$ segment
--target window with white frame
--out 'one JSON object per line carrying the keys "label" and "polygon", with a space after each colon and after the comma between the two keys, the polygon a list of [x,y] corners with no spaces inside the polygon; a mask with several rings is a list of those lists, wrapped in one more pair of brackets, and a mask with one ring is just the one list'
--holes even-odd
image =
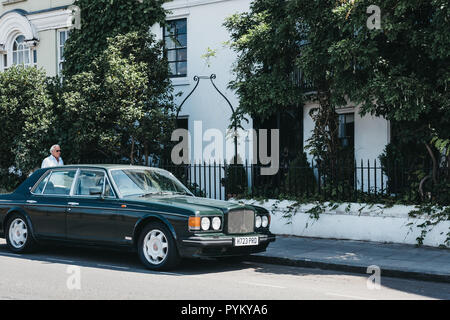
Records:
{"label": "window with white frame", "polygon": [[18,65],[31,66],[35,64],[36,56],[35,50],[31,50],[31,48],[27,45],[25,41],[25,37],[23,35],[19,35],[14,41],[12,49],[12,65]]}
{"label": "window with white frame", "polygon": [[170,71],[170,77],[187,77],[187,18],[180,19],[167,21],[167,25],[163,29],[163,35],[165,47],[165,54],[168,60]]}
{"label": "window with white frame", "polygon": [[69,36],[69,30],[59,30],[58,33],[57,41],[58,59],[58,75],[62,76],[62,73],[65,60],[64,55],[64,47],[67,40]]}
{"label": "window with white frame", "polygon": [[8,69],[12,65],[22,65],[27,67],[32,66],[36,66],[37,62],[37,53],[36,49],[32,47],[32,44],[26,42],[24,34],[19,36],[15,37],[11,45],[8,50],[3,52],[0,56],[0,70],[4,71]]}

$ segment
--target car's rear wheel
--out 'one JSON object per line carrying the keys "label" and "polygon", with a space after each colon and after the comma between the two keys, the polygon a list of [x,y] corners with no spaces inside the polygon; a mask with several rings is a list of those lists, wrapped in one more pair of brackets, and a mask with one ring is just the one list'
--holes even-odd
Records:
{"label": "car's rear wheel", "polygon": [[32,251],[35,247],[35,242],[31,233],[31,229],[26,220],[21,214],[15,213],[9,219],[7,225],[6,240],[8,248],[12,251],[18,253],[28,252]]}
{"label": "car's rear wheel", "polygon": [[150,222],[141,232],[138,242],[138,250],[139,256],[142,262],[148,269],[155,270],[167,270],[173,268],[179,263],[180,259],[175,242],[170,232],[166,226],[158,222]]}

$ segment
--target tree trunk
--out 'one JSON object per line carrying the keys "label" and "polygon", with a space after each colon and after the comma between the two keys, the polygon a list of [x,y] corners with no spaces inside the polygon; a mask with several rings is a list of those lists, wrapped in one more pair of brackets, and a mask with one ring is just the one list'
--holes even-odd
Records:
{"label": "tree trunk", "polygon": [[132,142],[130,156],[130,164],[133,165],[134,163],[134,150],[135,142],[134,137],[131,137]]}
{"label": "tree trunk", "polygon": [[437,184],[438,176],[437,178],[438,170],[438,164],[435,156],[429,144],[427,143],[425,143],[425,145],[430,156],[432,160],[433,164],[433,169],[432,176],[434,184]]}
{"label": "tree trunk", "polygon": [[144,143],[144,149],[145,165],[148,166],[149,166],[148,158],[149,158],[148,142],[146,140]]}

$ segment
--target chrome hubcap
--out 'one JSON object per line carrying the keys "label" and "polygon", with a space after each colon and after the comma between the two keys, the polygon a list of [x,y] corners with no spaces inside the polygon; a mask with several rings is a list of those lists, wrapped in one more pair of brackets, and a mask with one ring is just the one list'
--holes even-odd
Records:
{"label": "chrome hubcap", "polygon": [[168,242],[166,237],[162,231],[156,229],[149,232],[146,236],[144,240],[144,245],[143,252],[147,260],[152,264],[156,265],[160,264],[164,261],[167,256],[168,252]]}
{"label": "chrome hubcap", "polygon": [[18,249],[22,248],[25,244],[27,239],[28,233],[27,227],[25,222],[21,219],[17,218],[11,224],[9,230],[9,236],[10,242],[13,247]]}

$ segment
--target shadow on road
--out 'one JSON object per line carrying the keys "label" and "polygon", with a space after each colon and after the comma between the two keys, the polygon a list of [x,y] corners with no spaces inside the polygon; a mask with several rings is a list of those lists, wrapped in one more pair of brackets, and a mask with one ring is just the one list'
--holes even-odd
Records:
{"label": "shadow on road", "polygon": [[[14,257],[14,258],[51,263],[57,263],[85,267],[124,271],[129,272],[155,274],[160,273],[146,269],[139,260],[137,253],[92,247],[78,247],[50,244],[40,245],[36,252],[24,254],[15,254],[8,250],[7,245],[0,239],[0,256]],[[192,275],[231,271],[250,268],[249,266],[242,263],[235,263],[234,260],[210,259],[193,259],[183,259],[180,264],[176,269],[165,272],[175,276]]]}
{"label": "shadow on road", "polygon": [[[73,247],[58,245],[48,245],[42,246],[34,253],[17,255],[10,252],[2,238],[0,242],[0,257],[13,257],[19,259],[38,261],[45,263],[56,263],[91,268],[103,269],[146,274],[157,274],[161,272],[148,270],[142,265],[136,253],[95,248]],[[285,266],[255,262],[240,261],[236,259],[184,259],[176,269],[162,273],[174,276],[200,275],[251,269],[257,273],[294,276],[328,275],[335,276],[354,276],[367,279],[370,275],[357,274],[337,271],[291,266]],[[385,277],[381,277],[381,285],[388,288],[421,296],[440,299],[450,299],[450,284]]]}

